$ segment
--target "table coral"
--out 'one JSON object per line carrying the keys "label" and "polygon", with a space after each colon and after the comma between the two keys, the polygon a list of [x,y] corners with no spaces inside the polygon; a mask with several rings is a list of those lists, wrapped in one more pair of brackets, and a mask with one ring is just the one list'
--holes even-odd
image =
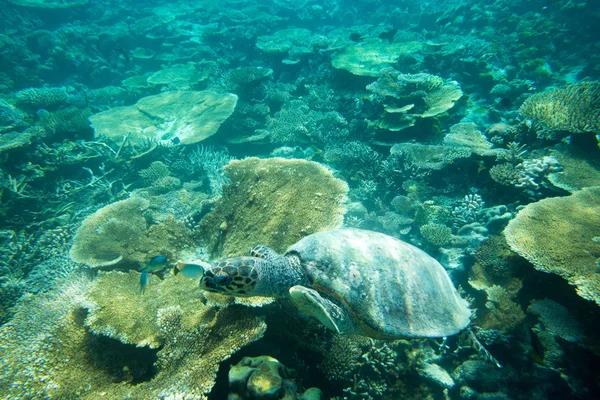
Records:
{"label": "table coral", "polygon": [[169,91],[157,95],[144,97],[134,105],[127,107],[117,107],[92,115],[90,120],[97,136],[103,135],[113,142],[121,144],[127,135],[130,142],[139,143],[149,139],[154,139],[162,143],[170,143],[174,140],[181,144],[189,144],[199,142],[215,134],[221,125],[233,112],[237,103],[237,96],[231,93],[221,94],[210,91]]}
{"label": "table coral", "polygon": [[397,62],[400,57],[419,52],[422,46],[419,42],[387,43],[382,41],[379,42],[370,42],[348,47],[342,52],[335,56],[332,61],[332,65],[336,68],[346,70],[355,75],[364,76],[377,77],[382,70],[389,67]]}
{"label": "table coral", "polygon": [[184,222],[175,220],[173,216],[163,213],[153,202],[163,203],[164,198],[149,196],[150,201],[144,198],[134,197],[107,205],[85,219],[76,233],[70,255],[73,260],[95,268],[108,267],[119,263],[135,268],[141,263],[156,255],[161,255],[172,261],[176,261],[181,250],[193,247],[190,234],[186,229]]}
{"label": "table coral", "polygon": [[582,297],[600,305],[600,279],[598,275],[598,261],[600,257],[600,243],[598,227],[600,223],[600,186],[583,189],[567,197],[548,198],[528,205],[520,211],[504,230],[507,241],[511,249],[532,263],[537,270],[561,276],[577,288],[577,293]]}
{"label": "table coral", "polygon": [[330,170],[317,163],[303,160],[275,158],[268,159],[248,158],[243,160],[235,160],[225,167],[225,173],[231,182],[223,188],[223,196],[214,210],[201,221],[198,231],[213,256],[231,256],[244,254],[252,247],[258,244],[267,245],[280,252],[306,235],[323,230],[334,229],[342,225],[345,208],[342,206],[349,188],[346,183],[334,177]]}

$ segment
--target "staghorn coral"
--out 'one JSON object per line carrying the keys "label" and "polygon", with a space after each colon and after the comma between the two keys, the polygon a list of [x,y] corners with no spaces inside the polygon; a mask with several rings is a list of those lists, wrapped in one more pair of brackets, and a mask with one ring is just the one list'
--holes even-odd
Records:
{"label": "staghorn coral", "polygon": [[545,129],[551,131],[565,131],[571,133],[600,132],[600,82],[583,82],[553,89],[547,92],[534,95],[528,98],[519,109],[521,116],[531,119]]}
{"label": "staghorn coral", "polygon": [[207,179],[211,196],[221,196],[223,185],[228,182],[223,173],[223,167],[229,163],[233,158],[229,154],[226,149],[222,150],[218,150],[210,146],[206,146],[198,145],[195,149],[184,158],[178,160],[173,163],[173,168],[178,176],[187,176],[196,180]]}
{"label": "staghorn coral", "polygon": [[485,203],[479,194],[467,194],[452,210],[452,216],[454,220],[454,226],[459,227],[476,222],[482,222],[483,218],[483,211]]}
{"label": "staghorn coral", "polygon": [[590,187],[576,192],[570,196],[549,198],[528,205],[520,211],[504,230],[505,237],[511,249],[533,264],[537,270],[558,275],[564,278],[571,284],[576,286],[578,295],[586,299],[600,304],[600,278],[597,273],[600,254],[600,242],[597,228],[600,224],[600,187]]}
{"label": "staghorn coral", "polygon": [[214,256],[222,255],[226,256],[241,255],[257,244],[272,246],[274,250],[281,252],[304,236],[318,231],[337,228],[343,223],[344,203],[349,188],[346,183],[333,177],[329,170],[317,163],[303,160],[274,158],[269,159],[247,158],[248,159],[231,161],[225,168],[225,175],[231,182],[223,188],[223,196],[217,204],[215,210],[208,214],[201,222],[198,230],[202,240]]}

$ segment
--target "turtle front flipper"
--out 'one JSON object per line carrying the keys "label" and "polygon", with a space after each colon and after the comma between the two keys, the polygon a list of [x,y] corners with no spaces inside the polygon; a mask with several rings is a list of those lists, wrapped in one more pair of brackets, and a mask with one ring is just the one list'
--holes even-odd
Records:
{"label": "turtle front flipper", "polygon": [[279,254],[270,248],[266,246],[262,245],[257,245],[252,248],[249,252],[250,256],[260,258],[267,260],[273,259],[280,256],[279,255]]}
{"label": "turtle front flipper", "polygon": [[339,306],[333,302],[323,297],[315,290],[299,285],[290,288],[289,293],[292,301],[299,309],[316,318],[324,325],[328,328],[340,334],[361,334],[360,330],[347,310]]}

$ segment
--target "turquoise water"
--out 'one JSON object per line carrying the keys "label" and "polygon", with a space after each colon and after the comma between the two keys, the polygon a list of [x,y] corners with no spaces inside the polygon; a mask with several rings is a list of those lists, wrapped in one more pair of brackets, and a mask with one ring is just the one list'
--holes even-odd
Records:
{"label": "turquoise water", "polygon": [[171,1],[6,0],[0,14],[0,398],[227,399],[599,399],[597,370],[600,366],[600,85],[599,40],[600,6],[597,2],[488,0],[417,1],[273,0]]}

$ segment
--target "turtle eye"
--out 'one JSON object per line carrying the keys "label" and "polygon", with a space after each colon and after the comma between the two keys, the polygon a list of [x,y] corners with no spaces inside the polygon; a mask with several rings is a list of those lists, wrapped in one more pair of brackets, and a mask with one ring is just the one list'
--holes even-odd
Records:
{"label": "turtle eye", "polygon": [[226,286],[230,284],[232,280],[232,278],[228,275],[223,274],[219,274],[215,276],[214,279],[215,284],[222,286]]}

